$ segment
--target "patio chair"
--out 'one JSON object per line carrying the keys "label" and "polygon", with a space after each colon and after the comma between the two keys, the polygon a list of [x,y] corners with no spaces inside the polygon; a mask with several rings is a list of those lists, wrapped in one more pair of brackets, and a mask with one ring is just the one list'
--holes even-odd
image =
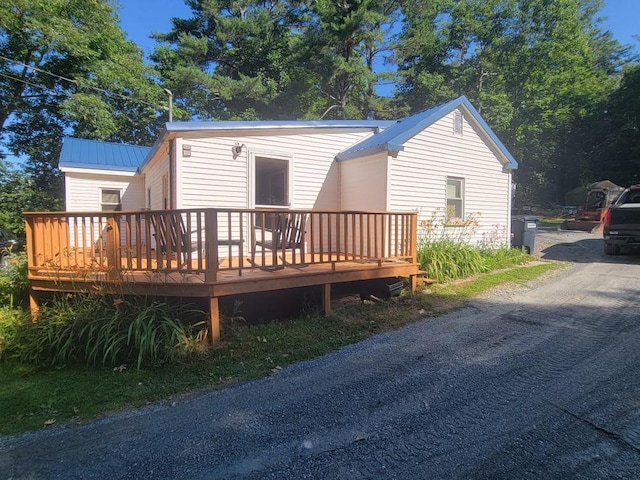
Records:
{"label": "patio chair", "polygon": [[[252,235],[251,264],[256,266],[256,256],[259,248],[262,253],[263,261],[260,266],[270,269],[281,269],[287,264],[286,253],[288,249],[293,253],[302,246],[305,231],[306,215],[301,213],[291,212],[270,212],[266,213],[256,213]],[[272,265],[264,265],[265,258],[264,254],[266,250],[271,251]],[[296,264],[300,266],[304,266],[304,255],[301,251],[300,257],[302,261]]]}
{"label": "patio chair", "polygon": [[165,255],[170,252],[176,253],[180,261],[179,266],[181,267],[189,264],[191,253],[198,250],[197,242],[192,242],[192,232],[188,232],[181,214],[177,211],[156,215],[150,215],[149,218],[154,231],[153,236],[155,237],[161,252]]}

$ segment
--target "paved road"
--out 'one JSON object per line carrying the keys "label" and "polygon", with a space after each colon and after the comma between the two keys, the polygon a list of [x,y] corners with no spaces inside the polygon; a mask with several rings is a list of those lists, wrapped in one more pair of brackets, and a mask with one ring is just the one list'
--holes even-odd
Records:
{"label": "paved road", "polygon": [[604,257],[600,238],[583,233],[539,231],[536,250],[542,257],[573,260],[572,267],[523,288],[500,289],[475,301],[469,308],[438,318],[423,321],[308,362],[289,367],[275,377],[184,399],[173,407],[160,405],[82,426],[58,427],[18,437],[0,437],[0,477],[18,479],[80,478],[203,479],[227,478],[276,479],[495,479],[640,478],[640,256]]}

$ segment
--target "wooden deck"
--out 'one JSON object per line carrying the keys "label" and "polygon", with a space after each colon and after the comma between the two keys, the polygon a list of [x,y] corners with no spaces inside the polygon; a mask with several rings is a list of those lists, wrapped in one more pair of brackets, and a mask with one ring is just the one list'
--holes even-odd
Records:
{"label": "wooden deck", "polygon": [[419,269],[416,259],[416,213],[267,210],[235,210],[202,209],[122,212],[82,212],[26,213],[28,267],[33,310],[37,309],[37,293],[44,291],[88,292],[97,288],[105,292],[128,294],[208,298],[211,312],[210,330],[213,341],[219,337],[218,298],[231,295],[318,285],[323,289],[323,311],[329,312],[331,284],[337,283],[399,276],[410,277],[413,289]]}

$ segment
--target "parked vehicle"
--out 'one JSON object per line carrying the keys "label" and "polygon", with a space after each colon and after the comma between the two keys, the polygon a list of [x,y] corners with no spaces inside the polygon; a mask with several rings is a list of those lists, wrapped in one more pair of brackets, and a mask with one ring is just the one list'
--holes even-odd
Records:
{"label": "parked vehicle", "polygon": [[603,219],[604,227],[603,225],[604,250],[607,255],[615,255],[620,254],[622,248],[640,248],[640,184],[629,187],[623,192],[616,201],[606,212]]}
{"label": "parked vehicle", "polygon": [[22,242],[12,233],[7,230],[0,229],[0,264],[2,266],[9,256],[11,252],[15,252],[22,247]]}
{"label": "parked vehicle", "polygon": [[614,185],[612,186],[595,186],[588,191],[586,200],[584,204],[577,209],[575,220],[600,221],[606,211],[615,201],[624,190],[623,188]]}

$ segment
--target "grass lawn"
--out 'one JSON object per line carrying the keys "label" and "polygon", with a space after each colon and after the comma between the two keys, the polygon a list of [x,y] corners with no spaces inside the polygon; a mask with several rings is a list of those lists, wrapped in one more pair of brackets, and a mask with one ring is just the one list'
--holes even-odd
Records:
{"label": "grass lawn", "polygon": [[12,434],[42,428],[48,424],[70,421],[85,421],[106,413],[140,406],[160,400],[170,401],[173,396],[203,389],[220,388],[231,384],[278,373],[279,369],[289,364],[315,357],[382,332],[395,329],[425,317],[438,315],[462,307],[467,299],[503,283],[525,283],[563,264],[540,263],[503,270],[446,285],[429,287],[429,293],[408,294],[371,304],[356,302],[336,306],[332,315],[325,318],[317,315],[253,326],[228,323],[224,326],[225,340],[196,359],[181,364],[137,371],[135,366],[104,369],[81,366],[42,369],[0,362],[0,434]]}

